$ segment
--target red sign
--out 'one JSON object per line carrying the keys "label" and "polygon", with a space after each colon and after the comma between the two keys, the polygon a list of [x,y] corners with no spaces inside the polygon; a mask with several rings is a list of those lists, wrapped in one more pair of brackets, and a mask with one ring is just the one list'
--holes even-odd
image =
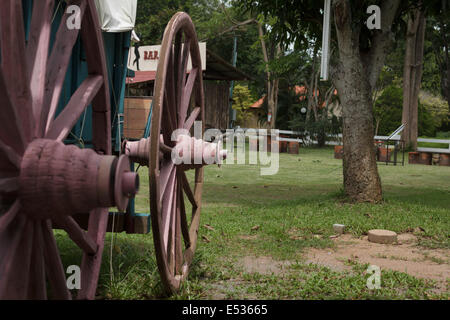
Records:
{"label": "red sign", "polygon": [[157,51],[144,51],[144,60],[158,60],[159,58],[159,52]]}

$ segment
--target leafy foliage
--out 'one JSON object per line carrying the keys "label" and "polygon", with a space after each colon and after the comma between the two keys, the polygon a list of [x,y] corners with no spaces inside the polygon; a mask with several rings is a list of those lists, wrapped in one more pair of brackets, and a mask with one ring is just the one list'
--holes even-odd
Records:
{"label": "leafy foliage", "polygon": [[[401,125],[402,117],[402,109],[403,95],[402,88],[395,85],[389,85],[382,93],[375,103],[374,110],[375,121],[379,121],[378,132],[379,135],[388,135]],[[447,115],[445,102],[433,95],[422,92],[420,96],[420,100],[418,110],[418,128],[420,136],[425,136],[434,137],[438,128],[439,128]]]}
{"label": "leafy foliage", "polygon": [[233,98],[233,109],[237,111],[236,118],[236,124],[241,126],[252,116],[249,110],[250,106],[254,103],[255,99],[251,94],[247,86],[240,85],[236,85],[234,89]]}
{"label": "leafy foliage", "polygon": [[374,107],[374,117],[376,122],[375,127],[378,127],[377,135],[388,135],[401,125],[402,117],[402,113],[403,93],[402,88],[394,85],[390,85],[383,91],[381,95],[377,100]]}

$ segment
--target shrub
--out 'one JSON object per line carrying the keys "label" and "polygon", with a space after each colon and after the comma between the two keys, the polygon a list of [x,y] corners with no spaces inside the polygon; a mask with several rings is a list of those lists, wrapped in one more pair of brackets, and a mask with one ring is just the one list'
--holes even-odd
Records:
{"label": "shrub", "polygon": [[[398,128],[402,122],[403,94],[403,89],[395,85],[392,85],[385,88],[377,100],[374,107],[374,125],[376,129],[378,124],[377,135],[388,135]],[[427,93],[421,93],[418,108],[418,132],[419,136],[427,136],[434,137],[437,130],[442,124],[447,113],[441,109],[443,109],[439,99]]]}

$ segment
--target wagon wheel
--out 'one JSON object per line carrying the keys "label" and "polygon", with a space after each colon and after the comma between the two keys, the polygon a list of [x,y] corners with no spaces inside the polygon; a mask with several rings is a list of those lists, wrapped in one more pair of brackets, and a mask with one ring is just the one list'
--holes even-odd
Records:
{"label": "wagon wheel", "polygon": [[[187,277],[196,247],[200,215],[203,179],[203,167],[195,167],[195,180],[193,189],[186,175],[186,168],[182,166],[176,166],[172,160],[170,154],[175,142],[171,140],[172,132],[176,129],[184,128],[190,131],[196,120],[202,120],[202,135],[204,128],[204,101],[201,58],[195,28],[189,16],[185,13],[177,13],[171,20],[165,30],[156,78],[154,105],[151,125],[150,150],[160,150],[160,152],[150,152],[150,168],[149,172],[151,213],[153,235],[158,267],[165,288],[168,293],[172,293],[178,290],[183,280]],[[192,206],[192,215],[188,221],[187,217],[184,194]],[[189,55],[192,61],[192,69],[187,71]]]}
{"label": "wagon wheel", "polygon": [[[12,0],[1,0],[0,5],[0,37],[1,55],[0,78],[0,102],[2,117],[0,128],[0,299],[46,299],[50,290],[53,299],[71,299],[71,294],[66,285],[66,274],[60,256],[53,232],[55,226],[62,228],[83,252],[81,264],[81,288],[77,297],[81,299],[91,299],[95,297],[108,215],[108,207],[120,203],[122,207],[126,204],[122,182],[135,183],[137,178],[125,169],[129,165],[127,158],[110,157],[111,146],[109,90],[102,37],[94,1],[82,0],[67,2],[79,6],[82,24],[81,30],[67,28],[67,21],[72,14],[64,14],[55,37],[54,46],[50,47],[52,17],[54,10],[54,0],[34,1],[29,38],[25,39],[22,1]],[[64,81],[74,45],[80,34],[83,41],[89,74],[74,93],[62,112],[56,115]],[[82,149],[62,144],[91,101],[93,114],[92,123],[94,149]],[[79,213],[89,213],[88,232],[84,231],[72,216]]]}

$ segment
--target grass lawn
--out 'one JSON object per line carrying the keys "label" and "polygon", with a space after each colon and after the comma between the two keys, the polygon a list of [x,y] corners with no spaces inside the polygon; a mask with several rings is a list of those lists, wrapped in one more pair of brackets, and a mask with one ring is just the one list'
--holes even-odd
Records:
{"label": "grass lawn", "polygon": [[[436,292],[434,280],[420,279],[398,271],[383,270],[380,290],[367,290],[367,266],[356,261],[347,261],[352,270],[340,271],[317,265],[305,263],[305,251],[311,248],[332,248],[335,244],[330,238],[333,233],[332,224],[337,223],[346,224],[348,233],[361,237],[371,229],[387,229],[402,233],[412,232],[419,227],[422,232],[416,233],[418,250],[426,248],[449,250],[450,244],[450,167],[413,165],[393,166],[379,165],[384,194],[384,202],[380,204],[349,204],[342,201],[342,161],[334,159],[332,148],[319,149],[301,149],[299,156],[280,154],[280,170],[276,176],[261,176],[258,165],[229,165],[208,167],[205,172],[201,225],[209,224],[214,230],[200,227],[198,248],[189,278],[178,295],[171,299],[366,299],[449,299],[448,290]],[[123,233],[114,235],[113,246],[111,235],[107,235],[98,292],[99,298],[116,299],[147,299],[164,298],[157,270],[151,234],[145,235],[127,235]],[[281,272],[252,272],[241,261],[258,257],[280,261],[290,261]],[[57,234],[65,266],[79,263],[79,251],[61,232]],[[147,170],[140,168],[141,190],[136,202],[137,212],[148,212],[148,185]]]}

